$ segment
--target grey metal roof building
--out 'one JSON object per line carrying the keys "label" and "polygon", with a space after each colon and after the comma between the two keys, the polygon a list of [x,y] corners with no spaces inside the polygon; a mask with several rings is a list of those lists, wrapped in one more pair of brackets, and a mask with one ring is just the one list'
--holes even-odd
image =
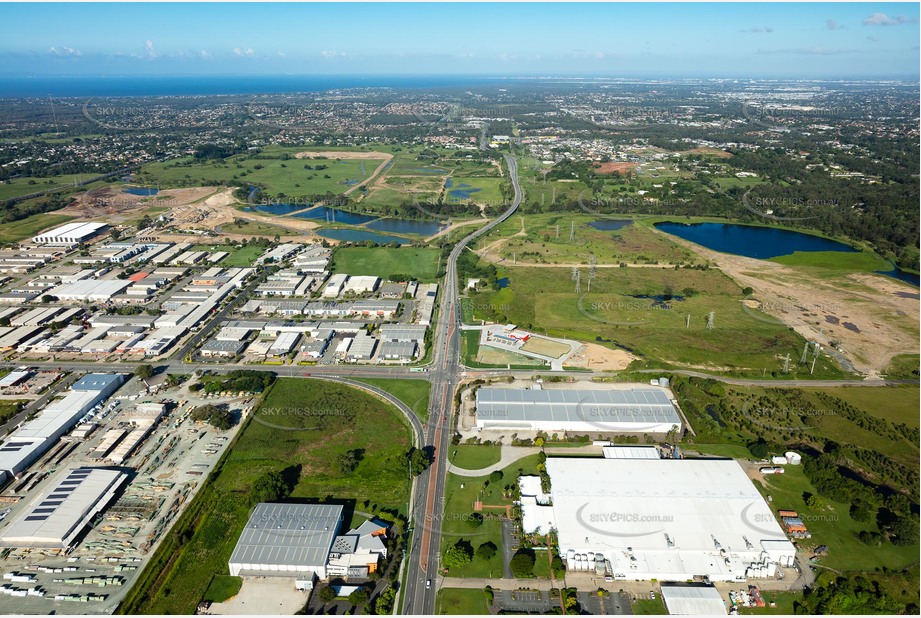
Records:
{"label": "grey metal roof building", "polygon": [[380,328],[380,336],[381,340],[390,341],[408,341],[423,342],[427,328],[425,325],[403,324],[383,324]]}
{"label": "grey metal roof building", "polygon": [[415,355],[417,344],[413,341],[408,342],[394,341],[384,341],[381,345],[380,356],[389,360],[411,360]]}
{"label": "grey metal roof building", "polygon": [[343,518],[341,505],[261,503],[254,508],[229,560],[230,575],[237,576],[242,573],[264,576],[283,576],[294,577],[302,573],[315,572],[320,579],[326,579],[326,567],[332,546]]}
{"label": "grey metal roof building", "polygon": [[119,488],[129,478],[126,474],[117,470],[99,468],[81,467],[72,469],[53,488],[39,496],[6,529],[0,538],[0,547],[66,548],[71,546],[92,518],[110,502]]}
{"label": "grey metal roof building", "polygon": [[676,426],[681,429],[681,420],[665,389],[645,387],[626,390],[576,390],[562,389],[546,390],[499,388],[480,388],[476,395],[476,414],[478,428],[519,429],[541,431],[666,433]]}

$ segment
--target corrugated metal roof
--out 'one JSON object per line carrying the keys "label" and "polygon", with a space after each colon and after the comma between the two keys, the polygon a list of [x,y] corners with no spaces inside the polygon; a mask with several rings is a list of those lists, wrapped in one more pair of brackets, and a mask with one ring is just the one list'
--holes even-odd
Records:
{"label": "corrugated metal roof", "polygon": [[67,547],[98,510],[101,502],[110,499],[119,486],[128,479],[127,475],[117,470],[83,467],[71,469],[57,484],[34,500],[4,532],[0,539],[0,547]]}
{"label": "corrugated metal roof", "polygon": [[711,586],[661,586],[661,592],[667,608],[670,615],[727,615],[726,605],[718,590]]}
{"label": "corrugated metal roof", "polygon": [[576,422],[585,422],[601,424],[606,422],[617,423],[672,423],[680,426],[681,422],[676,410],[664,390],[645,388],[638,388],[627,390],[543,390],[496,388],[479,388],[476,397],[477,420]]}
{"label": "corrugated metal roof", "polygon": [[234,549],[229,562],[233,564],[260,565],[292,565],[306,570],[325,566],[332,545],[342,519],[343,506],[339,505],[260,503],[254,509]]}

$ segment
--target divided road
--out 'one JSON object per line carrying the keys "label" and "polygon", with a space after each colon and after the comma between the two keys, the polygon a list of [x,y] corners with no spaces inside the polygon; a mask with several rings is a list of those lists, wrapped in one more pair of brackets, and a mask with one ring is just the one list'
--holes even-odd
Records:
{"label": "divided road", "polygon": [[452,413],[455,385],[460,381],[464,369],[461,363],[461,315],[457,266],[457,259],[470,243],[511,217],[521,204],[522,196],[518,177],[517,162],[511,155],[504,155],[514,191],[514,198],[509,208],[496,219],[466,237],[455,245],[448,258],[445,278],[441,288],[440,310],[433,345],[433,363],[429,370],[429,378],[432,382],[426,445],[434,449],[432,465],[417,480],[414,498],[415,506],[411,515],[411,543],[406,560],[407,574],[405,587],[402,592],[402,614],[434,614],[440,557],[440,533],[444,510],[444,488],[447,469],[447,455],[451,438],[450,422]]}

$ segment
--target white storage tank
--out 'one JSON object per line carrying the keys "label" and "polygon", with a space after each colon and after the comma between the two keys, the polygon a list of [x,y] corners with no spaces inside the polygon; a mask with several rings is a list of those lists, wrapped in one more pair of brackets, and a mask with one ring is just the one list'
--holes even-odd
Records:
{"label": "white storage tank", "polygon": [[792,451],[785,452],[785,457],[788,463],[792,465],[800,465],[802,460],[801,455],[797,453]]}

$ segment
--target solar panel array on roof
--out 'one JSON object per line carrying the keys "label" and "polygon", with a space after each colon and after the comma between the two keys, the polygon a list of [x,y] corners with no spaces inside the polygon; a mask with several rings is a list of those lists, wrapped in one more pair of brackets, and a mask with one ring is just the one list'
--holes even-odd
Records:
{"label": "solar panel array on roof", "polygon": [[109,502],[123,482],[128,479],[127,475],[117,470],[84,467],[70,470],[62,480],[32,502],[19,518],[7,527],[0,538],[0,547],[66,548],[71,545],[81,531],[97,512]]}

